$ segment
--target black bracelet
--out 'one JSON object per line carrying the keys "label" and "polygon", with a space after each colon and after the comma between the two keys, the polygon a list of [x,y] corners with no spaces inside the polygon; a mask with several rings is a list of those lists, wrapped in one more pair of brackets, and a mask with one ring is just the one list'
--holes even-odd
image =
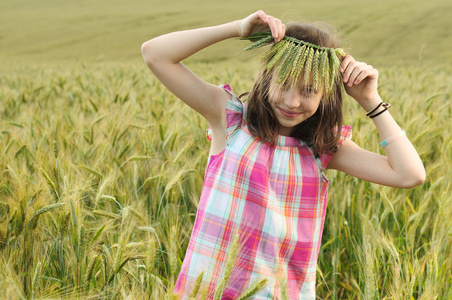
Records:
{"label": "black bracelet", "polygon": [[380,102],[374,109],[366,113],[366,116],[368,116],[372,114],[374,112],[382,105],[383,105],[384,102]]}
{"label": "black bracelet", "polygon": [[388,109],[386,106],[383,110],[373,115],[369,116],[371,118],[377,117],[378,116],[384,112],[388,110]]}

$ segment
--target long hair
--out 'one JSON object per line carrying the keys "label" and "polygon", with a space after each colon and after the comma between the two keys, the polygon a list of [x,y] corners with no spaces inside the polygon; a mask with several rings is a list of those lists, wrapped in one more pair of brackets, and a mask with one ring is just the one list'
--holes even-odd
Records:
{"label": "long hair", "polygon": [[[341,134],[342,122],[342,83],[339,77],[336,81],[332,92],[322,98],[317,110],[312,116],[296,126],[293,131],[292,136],[300,139],[313,147],[316,155],[327,153],[334,153],[337,149],[337,144]],[[250,132],[263,141],[275,144],[277,135],[279,131],[279,124],[269,102],[269,93],[272,77],[264,66],[268,63],[264,60],[263,65],[253,86],[247,97],[248,109],[247,116]],[[321,29],[312,24],[293,22],[286,25],[286,35],[301,40],[324,47],[333,48],[339,47],[338,38],[331,28],[325,26],[326,30]]]}

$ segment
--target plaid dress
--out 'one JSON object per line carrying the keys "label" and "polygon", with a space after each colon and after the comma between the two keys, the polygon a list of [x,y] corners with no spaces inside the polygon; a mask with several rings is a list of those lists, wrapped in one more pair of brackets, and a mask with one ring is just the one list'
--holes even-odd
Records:
{"label": "plaid dress", "polygon": [[[204,274],[201,289],[208,289],[207,300],[212,298],[225,271],[226,262],[235,234],[240,236],[240,248],[234,262],[234,267],[221,299],[235,299],[256,281],[265,278],[269,279],[269,283],[252,298],[255,299],[280,299],[281,287],[286,286],[288,299],[315,299],[315,285],[317,261],[327,204],[327,193],[328,181],[323,172],[332,155],[323,155],[316,159],[311,148],[298,138],[278,136],[277,144],[273,146],[261,142],[249,133],[246,117],[247,106],[238,99],[227,84],[222,87],[234,97],[227,104],[227,147],[217,155],[210,155],[206,170],[204,184],[193,230],[183,264],[174,291],[182,299],[188,299],[197,277],[204,270]],[[351,138],[351,126],[343,126],[339,145],[347,138]],[[210,128],[206,134],[211,138]]]}

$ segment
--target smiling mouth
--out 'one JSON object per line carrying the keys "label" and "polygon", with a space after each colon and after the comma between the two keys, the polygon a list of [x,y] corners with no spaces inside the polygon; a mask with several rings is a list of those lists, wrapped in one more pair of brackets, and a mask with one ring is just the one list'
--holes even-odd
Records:
{"label": "smiling mouth", "polygon": [[288,118],[295,118],[301,115],[301,113],[287,111],[282,109],[278,107],[278,108],[283,116],[287,117]]}

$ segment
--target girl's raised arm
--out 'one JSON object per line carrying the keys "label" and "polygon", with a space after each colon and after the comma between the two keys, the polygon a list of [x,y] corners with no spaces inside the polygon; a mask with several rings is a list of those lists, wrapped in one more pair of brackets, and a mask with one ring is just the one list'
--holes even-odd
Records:
{"label": "girl's raised arm", "polygon": [[386,156],[364,150],[350,140],[346,140],[333,156],[327,168],[340,170],[353,176],[372,182],[389,186],[403,188],[410,188],[424,183],[426,175],[422,162],[416,150],[397,123],[383,105],[377,90],[378,76],[378,71],[365,63],[356,61],[349,55],[344,58],[341,66],[341,70],[346,91],[351,96],[373,117],[372,119],[378,131],[385,150]]}
{"label": "girl's raised arm", "polygon": [[282,39],[285,33],[285,27],[280,20],[267,15],[262,11],[258,11],[241,20],[236,21],[216,26],[176,32],[160,36],[143,43],[141,50],[145,62],[158,79],[175,95],[206,118],[212,128],[221,127],[225,125],[224,114],[227,99],[231,97],[220,88],[214,85],[207,83],[199,78],[183,65],[181,61],[202,49],[217,42],[234,37],[245,37],[255,32],[270,29],[276,42]]}

